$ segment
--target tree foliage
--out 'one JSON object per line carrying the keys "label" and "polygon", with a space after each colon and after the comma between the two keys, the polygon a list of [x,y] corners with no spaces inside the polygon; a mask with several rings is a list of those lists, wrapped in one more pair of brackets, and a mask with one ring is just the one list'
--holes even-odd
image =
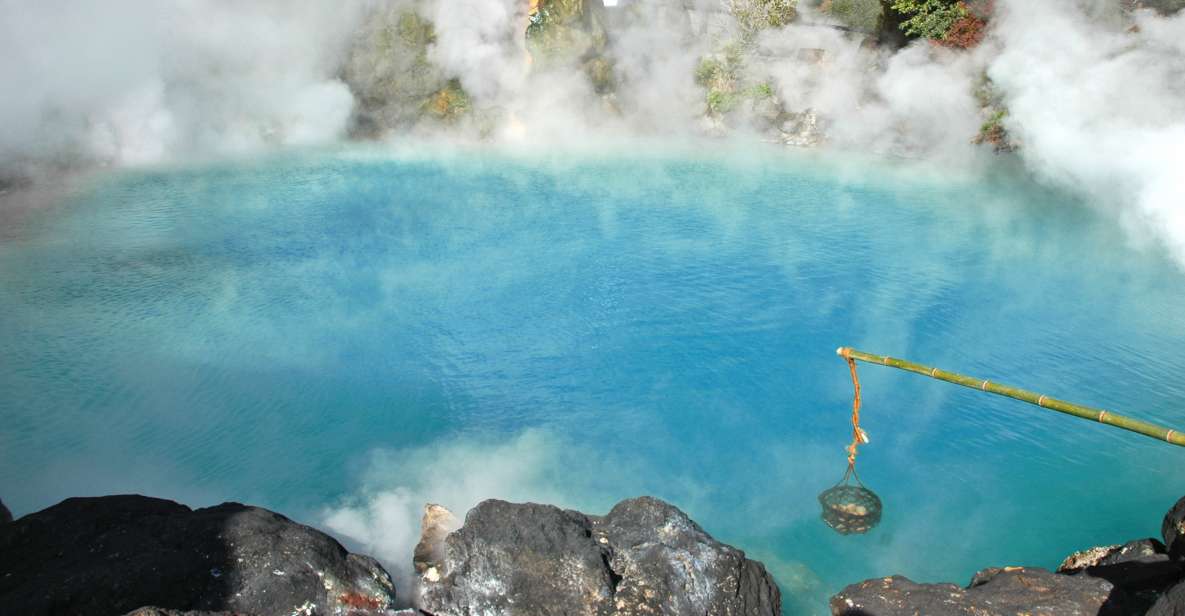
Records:
{"label": "tree foliage", "polygon": [[892,9],[905,17],[900,27],[907,35],[929,39],[942,40],[956,22],[968,16],[968,10],[963,2],[956,0],[892,0]]}

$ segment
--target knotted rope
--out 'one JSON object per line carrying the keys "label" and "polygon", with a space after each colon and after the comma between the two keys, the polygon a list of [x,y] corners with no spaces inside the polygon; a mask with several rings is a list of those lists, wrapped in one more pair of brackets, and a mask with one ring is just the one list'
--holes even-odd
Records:
{"label": "knotted rope", "polygon": [[856,364],[848,348],[842,348],[841,355],[848,363],[854,388],[854,394],[852,415],[853,441],[847,446],[849,473],[853,473],[858,446],[869,441],[867,434],[860,428],[861,387],[858,377]]}

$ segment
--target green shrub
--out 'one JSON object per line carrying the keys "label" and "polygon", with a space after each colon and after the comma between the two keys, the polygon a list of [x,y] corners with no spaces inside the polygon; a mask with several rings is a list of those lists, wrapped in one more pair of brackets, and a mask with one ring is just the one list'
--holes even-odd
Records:
{"label": "green shrub", "polygon": [[1004,119],[1008,114],[1006,110],[1001,109],[994,112],[981,126],[980,130],[981,134],[993,133],[998,128],[1002,127],[1002,123]]}
{"label": "green shrub", "polygon": [[767,28],[780,28],[792,22],[797,15],[796,6],[798,0],[728,0],[729,9],[744,34],[750,35]]}
{"label": "green shrub", "polygon": [[712,89],[732,89],[734,84],[739,78],[744,66],[743,53],[741,46],[736,44],[730,44],[725,46],[720,54],[703,57],[696,67],[694,74],[695,82],[699,85]]}
{"label": "green shrub", "polygon": [[723,71],[723,66],[721,62],[711,57],[705,57],[700,60],[695,70],[695,83],[705,87],[709,87]]}
{"label": "green shrub", "polygon": [[981,126],[979,132],[972,141],[977,144],[992,146],[993,150],[998,153],[1012,152],[1018,149],[1017,145],[1012,139],[1004,126],[1004,120],[1008,114],[1007,109],[996,109]]}
{"label": "green shrub", "polygon": [[732,42],[725,45],[715,54],[701,58],[694,70],[694,82],[705,89],[705,100],[709,114],[717,116],[729,113],[744,101],[757,101],[776,97],[773,85],[768,82],[753,83],[745,78],[744,73],[745,43]]}
{"label": "green shrub", "polygon": [[772,84],[767,82],[763,82],[750,87],[745,93],[749,98],[758,99],[772,98],[775,97],[775,93]]}
{"label": "green shrub", "polygon": [[709,113],[716,115],[720,115],[725,114],[734,109],[738,101],[738,97],[735,93],[718,90],[710,90],[707,95],[707,104]]}

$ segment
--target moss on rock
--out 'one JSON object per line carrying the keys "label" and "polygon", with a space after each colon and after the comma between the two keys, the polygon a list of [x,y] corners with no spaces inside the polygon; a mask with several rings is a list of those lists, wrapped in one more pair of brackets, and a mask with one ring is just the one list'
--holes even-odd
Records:
{"label": "moss on rock", "polygon": [[450,75],[432,62],[429,51],[436,41],[436,29],[432,21],[404,5],[377,9],[372,13],[357,36],[342,71],[342,77],[354,93],[358,104],[355,112],[354,133],[363,136],[376,136],[390,130],[408,129],[424,121],[454,123],[473,110],[472,101],[455,75]]}
{"label": "moss on rock", "polygon": [[364,135],[373,135],[419,122],[426,101],[447,86],[450,78],[429,59],[429,48],[437,39],[432,22],[410,9],[394,7],[374,11],[358,34],[342,69],[342,78],[354,93],[357,103],[353,132]]}
{"label": "moss on rock", "polygon": [[591,59],[585,63],[584,68],[585,73],[593,87],[594,91],[599,94],[609,94],[616,90],[616,80],[613,62],[603,56],[598,56]]}
{"label": "moss on rock", "polygon": [[445,86],[429,97],[422,108],[430,116],[436,119],[446,121],[455,121],[469,111],[471,107],[471,100],[457,79],[452,79]]}

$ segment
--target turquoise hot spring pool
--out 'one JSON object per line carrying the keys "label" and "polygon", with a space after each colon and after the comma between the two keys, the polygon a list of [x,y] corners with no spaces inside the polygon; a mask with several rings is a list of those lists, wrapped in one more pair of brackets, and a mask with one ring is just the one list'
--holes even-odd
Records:
{"label": "turquoise hot spring pool", "polygon": [[866,536],[839,536],[820,522],[816,495],[843,475],[852,388],[838,345],[902,357],[1175,426],[1185,426],[1185,274],[1164,252],[1119,227],[1115,216],[1025,178],[1003,161],[975,174],[928,175],[902,163],[840,161],[716,146],[541,154],[499,150],[344,148],[213,164],[114,172],[93,178],[55,204],[5,219],[0,253],[0,494],[19,516],[74,495],[142,492],[202,506],[232,499],[267,506],[329,531],[399,570],[408,568],[420,507],[430,500],[462,510],[487,497],[544,501],[599,514],[623,498],[652,493],[683,508],[712,534],[764,561],[781,583],[787,615],[823,613],[829,593],[868,577],[900,573],[919,581],[966,582],[976,569],[1013,563],[1051,567],[1074,549],[1158,535],[1161,514],[1185,492],[1181,450],[1150,439],[887,368],[862,365],[863,425],[872,439],[859,456],[860,477],[885,500],[884,522]]}

